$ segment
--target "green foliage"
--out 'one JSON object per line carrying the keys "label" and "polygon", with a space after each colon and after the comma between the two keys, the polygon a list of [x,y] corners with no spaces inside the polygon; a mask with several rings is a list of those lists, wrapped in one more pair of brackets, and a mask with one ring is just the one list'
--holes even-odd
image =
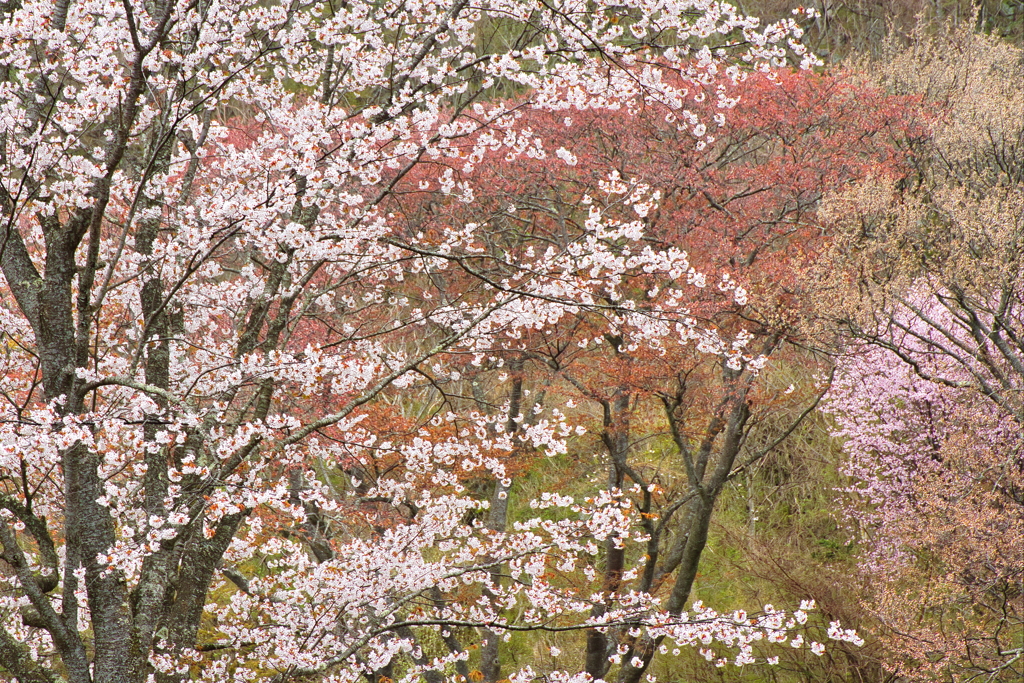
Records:
{"label": "green foliage", "polygon": [[[771,454],[733,479],[721,495],[692,597],[725,611],[764,605],[794,605],[810,597],[818,602],[820,627],[839,619],[845,627],[862,628],[869,620],[859,606],[856,567],[856,546],[839,513],[845,479],[839,471],[841,450],[830,434],[829,417],[814,413]],[[661,681],[793,682],[886,681],[886,675],[878,664],[874,642],[859,648],[829,641],[822,630],[819,637],[830,648],[822,658],[786,648],[777,667],[717,667],[694,650],[681,649],[677,657],[656,658],[649,672]],[[602,447],[596,436],[599,416],[580,413],[576,419],[596,429],[573,440],[568,454],[534,460],[517,480],[508,519],[521,519],[538,512],[518,508],[515,501],[528,500],[545,490],[583,497],[607,486]],[[550,634],[513,634],[502,652],[504,670],[527,662],[540,674],[563,666],[584,651],[584,632]],[[637,466],[656,468],[663,480],[686,478],[654,405],[635,410],[632,423],[645,426],[635,434],[630,459]],[[816,381],[796,359],[766,369],[768,386],[784,389],[788,384],[811,387]],[[751,445],[772,440],[790,419],[782,408],[764,410]],[[557,660],[548,654],[553,647],[565,654]],[[779,649],[764,649],[763,656],[779,655]]]}

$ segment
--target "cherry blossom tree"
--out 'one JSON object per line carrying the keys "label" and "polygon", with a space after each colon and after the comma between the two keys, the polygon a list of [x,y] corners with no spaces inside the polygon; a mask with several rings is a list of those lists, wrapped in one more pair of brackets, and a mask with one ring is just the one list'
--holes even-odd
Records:
{"label": "cherry blossom tree", "polygon": [[[512,260],[493,253],[485,223],[448,226],[432,235],[409,233],[389,204],[407,177],[472,205],[477,191],[465,175],[477,164],[545,154],[546,142],[520,121],[525,110],[565,113],[663,106],[680,111],[707,97],[727,116],[742,68],[768,69],[802,53],[794,20],[762,28],[719,1],[376,3],[25,1],[0,4],[0,178],[3,351],[0,523],[3,574],[0,668],[20,681],[277,680],[316,675],[328,680],[441,678],[458,673],[469,653],[454,629],[483,626],[498,634],[595,626],[590,598],[550,579],[550,571],[569,572],[600,543],[642,541],[629,500],[609,492],[578,501],[547,493],[535,505],[545,513],[505,531],[476,522],[487,503],[467,494],[459,471],[506,476],[502,455],[525,446],[554,453],[573,429],[556,411],[512,431],[510,406],[491,414],[444,412],[425,423],[392,421],[404,387],[459,357],[498,363],[508,340],[587,310],[637,340],[667,336],[719,356],[737,348],[728,333],[691,317],[687,305],[701,276],[681,249],[643,243],[644,225],[595,208],[577,239]],[[599,624],[629,623],[684,644],[720,640],[747,662],[754,639],[785,640],[798,622],[772,609],[758,615],[666,614],[650,595],[623,596]],[[609,183],[626,207],[654,206],[654,197],[618,185],[609,168]],[[698,141],[710,135],[710,122],[691,114],[678,123]],[[387,475],[364,481],[354,476],[390,459]],[[458,290],[436,286],[456,267],[464,276]],[[583,680],[571,668],[553,679]],[[512,580],[493,580],[500,565]]]}
{"label": "cherry blossom tree", "polygon": [[[1024,507],[1020,429],[1015,419],[969,389],[968,375],[949,359],[937,358],[909,334],[892,340],[922,368],[964,379],[962,388],[924,379],[892,351],[866,345],[846,358],[826,404],[838,423],[837,436],[843,439],[853,498],[845,513],[866,543],[861,565],[875,587],[868,597],[869,605],[881,618],[889,668],[903,676],[924,681],[947,677],[963,681],[982,674],[992,680],[1012,680],[1020,676],[1019,628],[1023,617],[1019,588],[1024,557]],[[934,322],[949,318],[935,303],[919,306]],[[927,339],[931,335],[918,323],[909,328]]]}

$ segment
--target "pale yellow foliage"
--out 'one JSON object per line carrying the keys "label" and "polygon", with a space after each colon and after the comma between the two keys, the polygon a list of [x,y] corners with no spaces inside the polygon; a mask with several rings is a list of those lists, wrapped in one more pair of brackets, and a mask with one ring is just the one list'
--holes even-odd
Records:
{"label": "pale yellow foliage", "polygon": [[[921,97],[921,117],[926,117],[929,134],[924,139],[906,141],[916,171],[905,178],[876,177],[823,200],[820,214],[835,236],[832,250],[815,275],[828,290],[828,317],[844,320],[856,331],[872,338],[889,329],[892,314],[926,291],[954,298],[953,306],[991,319],[1013,317],[1012,309],[1024,301],[1024,50],[958,28],[938,37],[921,37],[905,50],[893,50],[882,60],[858,65],[868,80],[894,94]],[[1016,404],[1013,411],[1024,421],[1024,408],[1019,397],[1006,392],[1003,398]],[[983,374],[1006,372],[1007,358],[992,362]],[[965,364],[979,350],[948,349]]]}

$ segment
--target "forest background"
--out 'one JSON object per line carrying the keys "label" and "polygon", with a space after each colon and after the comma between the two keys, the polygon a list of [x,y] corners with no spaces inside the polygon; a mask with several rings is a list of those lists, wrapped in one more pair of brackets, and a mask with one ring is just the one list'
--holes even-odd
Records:
{"label": "forest background", "polygon": [[[577,15],[541,2],[533,15],[501,2],[483,19],[467,4],[394,3],[393,16],[357,16],[356,5],[245,4],[244,22],[213,3],[28,3],[2,2],[2,329],[4,373],[0,510],[0,673],[16,681],[252,680],[425,681],[1017,681],[1024,675],[1024,269],[1024,2],[921,0],[733,3],[774,38],[697,3],[682,16],[717,28],[654,30],[672,11],[596,2]],[[323,21],[338,21],[360,45],[331,43]],[[376,67],[360,59],[367,46],[391,56]],[[658,41],[670,35],[693,49],[672,51]]]}

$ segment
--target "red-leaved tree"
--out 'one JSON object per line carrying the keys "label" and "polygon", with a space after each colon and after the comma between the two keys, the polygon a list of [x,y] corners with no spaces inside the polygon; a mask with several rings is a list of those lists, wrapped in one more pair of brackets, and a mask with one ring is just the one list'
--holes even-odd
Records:
{"label": "red-leaved tree", "polygon": [[[803,329],[815,295],[798,275],[829,241],[814,219],[821,195],[877,173],[908,173],[898,142],[919,133],[912,119],[913,102],[857,86],[845,77],[781,72],[747,77],[732,90],[737,101],[727,115],[716,106],[713,86],[730,75],[706,83],[684,110],[651,103],[621,111],[524,111],[520,122],[547,145],[517,159],[502,159],[503,150],[486,152],[472,165],[437,159],[450,181],[474,187],[472,205],[445,196],[423,172],[408,174],[385,205],[407,224],[403,247],[449,265],[413,286],[434,296],[464,296],[467,283],[482,277],[496,289],[507,287],[507,276],[542,255],[581,253],[578,276],[599,273],[593,254],[603,250],[627,268],[620,277],[596,285],[594,305],[540,325],[499,335],[495,359],[469,354],[438,372],[423,372],[418,384],[447,404],[469,399],[479,411],[502,410],[504,429],[511,434],[544,418],[543,406],[555,403],[599,438],[582,449],[596,449],[607,494],[631,500],[647,543],[641,553],[610,537],[588,573],[594,619],[602,619],[635,591],[657,595],[668,614],[680,619],[688,606],[717,499],[727,482],[783,442],[815,406],[820,395],[806,387],[776,387],[762,371],[769,359],[795,361],[827,373],[829,361],[797,348],[815,343]],[[635,681],[647,670],[662,643],[659,635],[626,625],[589,630],[584,659],[589,676]],[[695,335],[672,335],[673,320],[636,313],[657,302],[681,302],[685,290],[685,318],[700,329]],[[511,475],[493,485],[488,525],[505,529]],[[455,249],[439,244],[446,232],[471,231],[486,225],[488,241]],[[498,680],[496,640],[489,637],[482,672],[487,680]],[[666,277],[646,256],[681,258]],[[653,459],[650,444],[668,440],[670,456]],[[714,264],[721,264],[718,277],[704,275]],[[710,647],[704,656],[724,662]],[[616,229],[597,229],[603,219]]]}

